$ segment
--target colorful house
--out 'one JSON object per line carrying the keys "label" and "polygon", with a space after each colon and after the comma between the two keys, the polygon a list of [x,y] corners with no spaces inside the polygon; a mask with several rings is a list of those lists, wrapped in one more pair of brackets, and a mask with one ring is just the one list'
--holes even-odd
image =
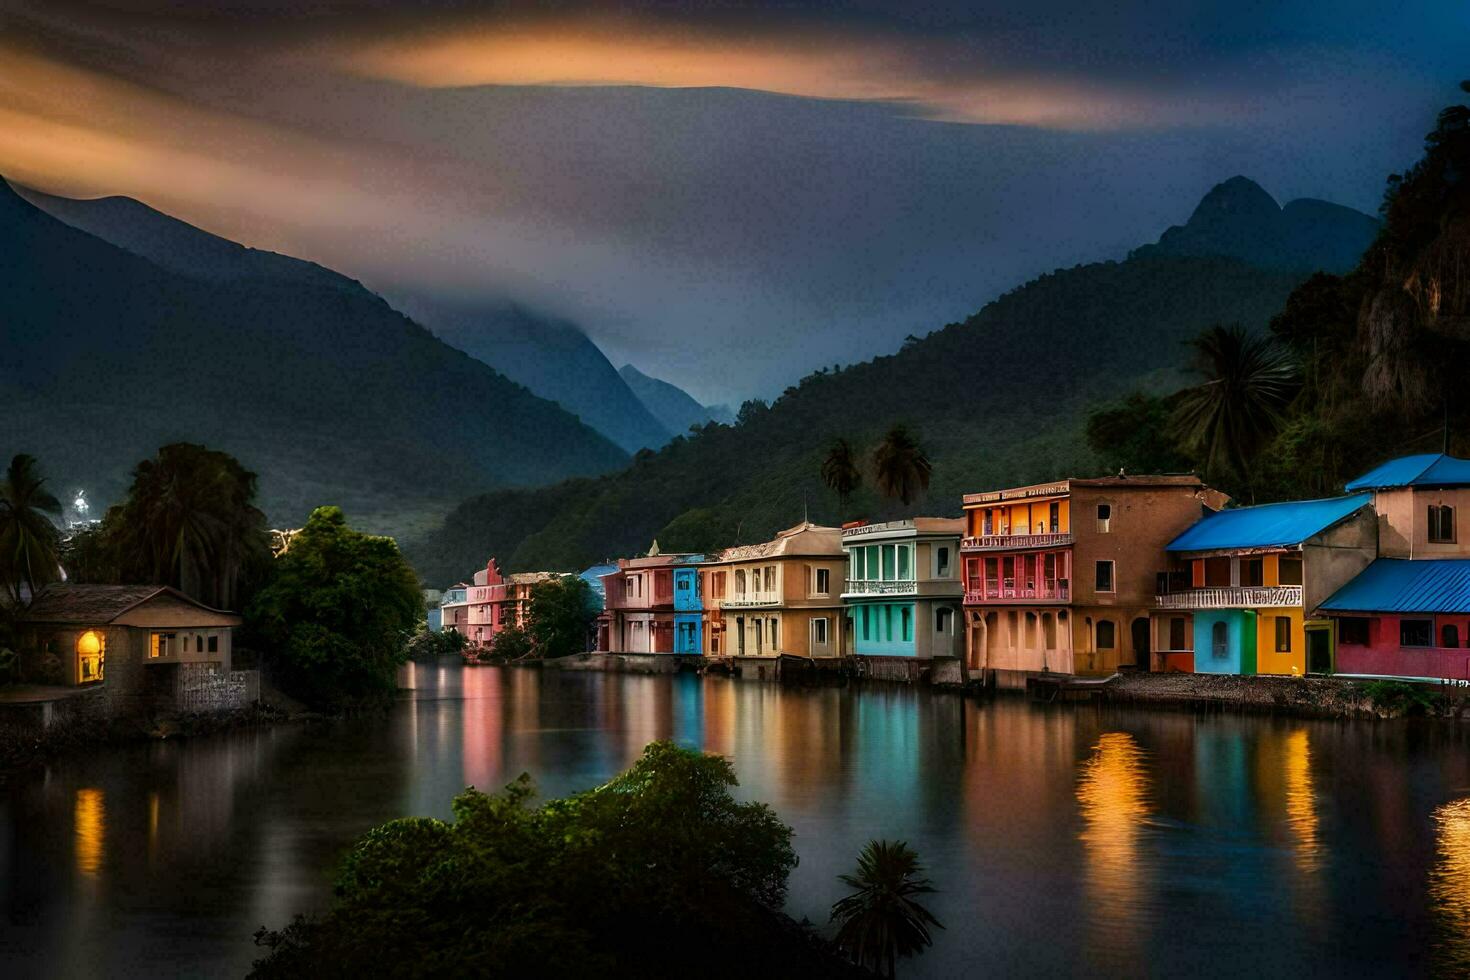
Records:
{"label": "colorful house", "polygon": [[1184,616],[1190,616],[1191,651],[1172,651],[1167,662],[1171,668],[1206,673],[1303,675],[1331,670],[1333,635],[1330,621],[1307,615],[1372,562],[1377,555],[1378,523],[1368,494],[1355,494],[1319,500],[1287,502],[1226,510],[1206,516],[1167,544],[1170,567],[1158,575],[1155,621],[1177,635]]}
{"label": "colorful house", "polygon": [[964,497],[966,528],[962,542],[967,665],[971,671],[989,672],[999,686],[1019,686],[1029,673],[1109,673],[1121,667],[1152,668],[1156,646],[1151,620],[1157,564],[1164,545],[1205,514],[1221,507],[1228,499],[1193,476],[1122,476],[1080,479],[969,494]]}
{"label": "colorful house", "polygon": [[844,527],[840,536],[849,563],[842,600],[847,607],[848,650],[858,656],[920,658],[958,655],[962,646],[960,621],[963,592],[959,546],[966,525],[964,519],[919,518]]}
{"label": "colorful house", "polygon": [[[472,646],[490,647],[499,631],[509,626],[524,628],[529,619],[529,608],[532,595],[537,586],[558,577],[560,573],[538,572],[502,574],[495,559],[491,557],[483,569],[475,573],[472,584],[447,590],[445,603],[441,605],[441,623],[443,629],[454,629],[464,635]],[[462,587],[464,595],[462,601],[449,601]]]}
{"label": "colorful house", "polygon": [[463,632],[467,622],[468,596],[466,583],[459,583],[444,591],[438,610],[439,616],[435,629]]}
{"label": "colorful house", "polygon": [[652,554],[645,557],[619,560],[616,571],[603,576],[605,600],[603,620],[599,625],[599,647],[607,652],[622,653],[675,653],[674,571],[676,566],[692,565],[700,561],[703,556],[687,554]]}
{"label": "colorful house", "polygon": [[707,652],[711,655],[739,658],[773,658],[783,654],[813,657],[840,657],[844,651],[842,591],[847,562],[839,529],[805,522],[779,533],[773,541],[727,549],[710,561],[702,571],[707,577],[706,606],[718,605],[720,611],[707,632]]}
{"label": "colorful house", "polygon": [[693,564],[675,567],[673,571],[674,633],[674,653],[688,655],[700,655],[704,654],[703,623],[703,610],[700,569]]}
{"label": "colorful house", "polygon": [[1350,482],[1347,488],[1371,492],[1378,523],[1379,559],[1322,603],[1320,611],[1335,622],[1337,643],[1333,669],[1342,674],[1461,680],[1470,679],[1470,536],[1459,535],[1460,519],[1470,507],[1470,461],[1442,454],[1425,454],[1394,459]]}

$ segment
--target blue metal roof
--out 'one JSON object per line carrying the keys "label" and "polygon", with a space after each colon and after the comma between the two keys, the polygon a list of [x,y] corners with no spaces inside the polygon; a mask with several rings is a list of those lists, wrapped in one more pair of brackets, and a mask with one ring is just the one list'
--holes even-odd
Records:
{"label": "blue metal roof", "polygon": [[1378,559],[1323,603],[1320,609],[1335,611],[1379,612],[1470,613],[1470,559]]}
{"label": "blue metal roof", "polygon": [[1367,493],[1348,496],[1315,500],[1278,503],[1224,510],[1203,518],[1170,542],[1166,550],[1176,552],[1288,546],[1297,545],[1345,518],[1371,501]]}
{"label": "blue metal roof", "polygon": [[1347,483],[1344,489],[1352,491],[1414,486],[1437,487],[1470,486],[1470,460],[1453,457],[1446,454],[1418,454],[1390,460]]}

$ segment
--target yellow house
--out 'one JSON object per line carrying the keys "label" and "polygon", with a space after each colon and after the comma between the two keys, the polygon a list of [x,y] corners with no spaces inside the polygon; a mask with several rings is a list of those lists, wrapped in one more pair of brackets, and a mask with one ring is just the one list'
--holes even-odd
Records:
{"label": "yellow house", "polygon": [[842,593],[848,564],[839,529],[807,523],[780,532],[772,541],[726,549],[700,568],[706,596],[705,605],[711,612],[706,633],[706,654],[736,658],[774,658],[782,654],[820,658],[838,657],[844,654]]}

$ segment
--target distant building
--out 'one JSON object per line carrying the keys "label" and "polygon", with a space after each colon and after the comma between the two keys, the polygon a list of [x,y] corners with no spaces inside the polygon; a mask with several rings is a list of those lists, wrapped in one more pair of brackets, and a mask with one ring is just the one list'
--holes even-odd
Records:
{"label": "distant building", "polygon": [[712,557],[701,571],[706,632],[705,647],[710,655],[740,658],[772,658],[782,654],[820,658],[841,656],[845,649],[844,624],[845,612],[841,597],[847,566],[840,529],[805,522],[779,533],[774,540],[758,544],[734,547]]}
{"label": "distant building", "polygon": [[242,619],[233,613],[208,607],[169,587],[55,584],[40,591],[19,619],[23,652],[22,675],[35,682],[96,690],[108,714],[117,715],[158,708],[205,711],[234,708],[256,700],[259,692],[256,672],[232,670],[233,636]]}
{"label": "distant building", "polygon": [[468,638],[468,583],[458,583],[444,591],[438,610],[439,615],[437,629],[459,632]]}
{"label": "distant building", "polygon": [[847,650],[859,656],[922,658],[963,654],[963,587],[959,549],[966,524],[963,519],[917,517],[903,520],[844,527],[840,536],[849,562],[842,598],[846,606]]}
{"label": "distant building", "polygon": [[608,652],[625,653],[675,653],[674,566],[688,566],[699,562],[704,556],[689,554],[658,554],[656,542],[649,556],[619,560],[615,570],[602,576],[605,599],[605,612],[599,624],[599,648]]}
{"label": "distant building", "polygon": [[1156,644],[1151,625],[1156,569],[1165,544],[1208,512],[1222,507],[1227,498],[1192,476],[1121,476],[1079,479],[968,494],[964,498],[967,526],[961,549],[964,565],[967,664],[970,670],[990,672],[1000,686],[1022,685],[1026,675],[1048,672],[1089,674],[1109,673],[1120,668],[1151,670]]}
{"label": "distant building", "polygon": [[483,569],[476,572],[471,583],[458,585],[446,591],[441,607],[442,628],[454,630],[463,634],[472,646],[491,647],[497,634],[506,627],[524,628],[529,623],[529,608],[534,589],[541,584],[559,577],[562,573],[540,572],[502,574],[495,559],[491,557]]}

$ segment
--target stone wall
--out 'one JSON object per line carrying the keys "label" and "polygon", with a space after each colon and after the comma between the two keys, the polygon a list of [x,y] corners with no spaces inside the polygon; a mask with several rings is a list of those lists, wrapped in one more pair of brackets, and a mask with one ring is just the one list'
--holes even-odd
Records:
{"label": "stone wall", "polygon": [[236,710],[259,700],[259,675],[257,671],[221,670],[212,664],[178,664],[178,673],[175,681],[174,706],[178,711],[201,713]]}

